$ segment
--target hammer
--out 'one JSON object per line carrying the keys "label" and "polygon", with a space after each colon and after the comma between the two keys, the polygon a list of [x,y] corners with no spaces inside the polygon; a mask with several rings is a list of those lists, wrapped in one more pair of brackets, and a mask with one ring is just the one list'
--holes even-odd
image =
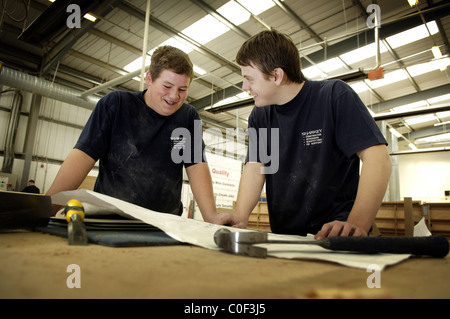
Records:
{"label": "hammer", "polygon": [[274,243],[283,244],[319,245],[324,248],[335,251],[350,251],[369,254],[382,253],[409,254],[420,256],[422,255],[434,257],[445,257],[449,251],[449,242],[444,236],[412,237],[330,237],[319,240],[268,240],[268,233],[262,232],[232,232],[227,229],[223,228],[216,231],[214,235],[214,241],[221,249],[229,253],[253,257],[264,258],[267,256],[267,249],[262,247],[254,246],[254,244]]}
{"label": "hammer", "polygon": [[81,203],[77,199],[72,199],[67,202],[64,211],[68,225],[68,241],[69,245],[87,245],[88,243],[87,235],[85,227],[83,223],[84,219],[84,209]]}

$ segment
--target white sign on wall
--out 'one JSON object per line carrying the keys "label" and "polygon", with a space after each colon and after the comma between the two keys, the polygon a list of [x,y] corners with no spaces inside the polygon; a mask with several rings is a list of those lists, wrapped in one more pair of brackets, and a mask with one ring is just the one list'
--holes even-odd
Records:
{"label": "white sign on wall", "polygon": [[216,199],[216,206],[219,208],[233,208],[233,203],[236,199],[238,190],[241,173],[241,167],[242,163],[240,161],[212,154],[206,154],[212,179],[214,192]]}

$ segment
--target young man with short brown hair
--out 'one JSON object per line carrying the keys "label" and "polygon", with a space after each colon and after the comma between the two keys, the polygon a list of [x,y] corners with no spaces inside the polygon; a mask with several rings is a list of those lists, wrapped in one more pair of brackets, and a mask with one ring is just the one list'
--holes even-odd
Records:
{"label": "young man with short brown hair", "polygon": [[187,54],[176,48],[167,46],[157,48],[152,56],[150,68],[146,75],[147,90],[140,92],[127,92],[115,91],[108,94],[99,101],[74,148],[63,163],[47,195],[52,195],[61,191],[77,189],[96,162],[100,160],[99,172],[94,190],[99,192],[155,211],[181,215],[184,207],[181,202],[182,170],[184,165],[190,181],[190,185],[205,221],[218,222],[209,167],[203,155],[204,145],[201,136],[200,155],[183,162],[176,162],[171,158],[174,147],[183,148],[183,151],[193,153],[194,142],[182,144],[182,140],[174,139],[172,132],[178,128],[183,128],[193,136],[202,133],[199,116],[194,107],[185,103],[189,86],[193,78],[193,66]]}
{"label": "young man with short brown hair", "polygon": [[[354,91],[343,81],[306,81],[301,71],[299,52],[290,37],[275,30],[261,32],[246,41],[237,54],[236,62],[240,64],[244,80],[242,89],[249,92],[254,98],[255,106],[249,118],[249,131],[257,132],[249,135],[249,151],[239,187],[233,226],[246,227],[250,213],[257,203],[265,182],[271,229],[276,233],[305,235],[309,233],[316,234],[317,239],[329,236],[367,236],[386,190],[391,171],[391,163],[386,147],[387,143],[365,106]],[[256,146],[265,147],[266,154],[278,155],[279,164],[276,170],[262,173],[271,164],[263,160]],[[363,167],[360,173],[360,160]]]}

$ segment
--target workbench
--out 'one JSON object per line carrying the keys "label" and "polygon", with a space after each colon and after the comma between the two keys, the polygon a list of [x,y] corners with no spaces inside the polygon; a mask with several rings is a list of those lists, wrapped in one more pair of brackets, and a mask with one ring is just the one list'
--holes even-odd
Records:
{"label": "workbench", "polygon": [[[426,258],[411,258],[396,265],[387,267],[380,274],[381,288],[367,288],[367,281],[371,273],[363,269],[352,268],[328,262],[271,258],[261,259],[239,256],[189,245],[119,248],[90,244],[86,246],[69,246],[66,238],[41,233],[22,230],[0,232],[0,298],[115,298],[222,299],[226,299],[357,298],[450,298],[450,256],[440,259]],[[79,266],[80,288],[68,288],[67,279],[72,273],[67,269],[72,263]]]}

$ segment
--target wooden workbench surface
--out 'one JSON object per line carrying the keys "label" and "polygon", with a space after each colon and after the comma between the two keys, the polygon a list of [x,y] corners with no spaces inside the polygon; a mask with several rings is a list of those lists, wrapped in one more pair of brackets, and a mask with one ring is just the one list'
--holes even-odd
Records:
{"label": "wooden workbench surface", "polygon": [[[327,298],[331,297],[370,298],[450,298],[450,256],[442,259],[422,258],[411,258],[399,264],[388,267],[380,274],[381,288],[368,288],[366,282],[371,273],[363,269],[357,269],[326,262],[270,258],[260,259],[232,255],[188,245],[156,247],[114,248],[91,244],[87,246],[69,246],[66,239],[51,235],[24,231],[0,232],[0,298],[181,298],[185,299],[210,298],[231,299],[252,298]],[[69,264],[77,264],[80,268],[81,288],[67,288],[66,280],[72,274],[66,271]]]}

